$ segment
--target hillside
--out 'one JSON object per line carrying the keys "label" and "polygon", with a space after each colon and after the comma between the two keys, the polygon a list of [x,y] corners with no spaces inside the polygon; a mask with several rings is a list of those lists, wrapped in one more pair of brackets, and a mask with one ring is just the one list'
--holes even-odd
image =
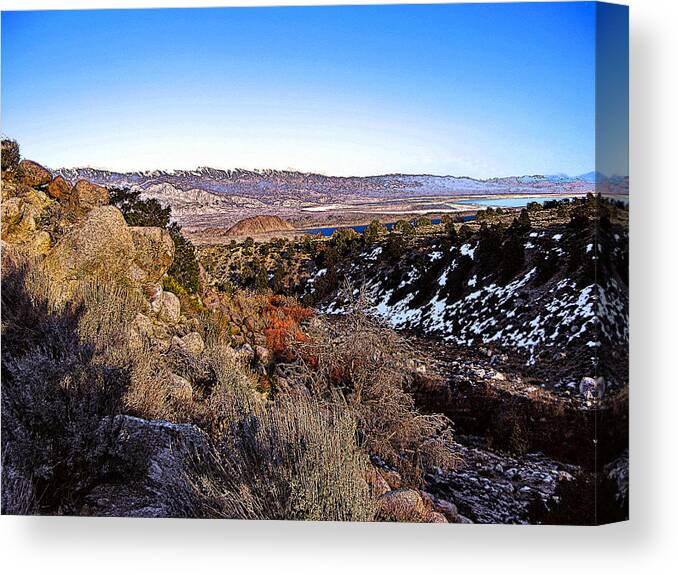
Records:
{"label": "hillside", "polygon": [[[596,207],[580,200],[579,205],[566,202],[551,210],[535,208],[524,224],[511,223],[512,215],[462,227],[457,225],[453,235],[416,235],[400,245],[391,237],[380,240],[352,257],[329,266],[320,260],[308,283],[307,293],[319,302],[319,308],[329,314],[339,314],[349,310],[359,288],[370,311],[395,328],[410,330],[462,347],[490,346],[516,357],[546,384],[563,392],[575,389],[580,378],[604,371],[609,389],[627,382],[626,360],[620,355],[628,344],[628,231],[622,223],[612,223],[608,215],[601,219],[592,216]],[[342,288],[338,280],[333,289],[330,278],[339,278],[353,286],[354,294]],[[567,214],[578,210],[582,215],[569,220]]]}
{"label": "hillside", "polygon": [[252,236],[280,231],[291,231],[295,229],[290,223],[277,216],[269,215],[259,215],[241,220],[226,231],[225,235],[228,237]]}
{"label": "hillside", "polygon": [[594,190],[590,178],[560,177],[556,180],[546,176],[493,178],[485,180],[453,176],[392,174],[360,177],[352,176],[346,177],[278,170],[225,170],[205,167],[194,170],[150,171],[125,173],[89,168],[58,169],[53,172],[72,182],[80,177],[102,185],[147,188],[166,182],[181,190],[199,189],[219,194],[253,197],[269,202],[281,203],[289,199],[326,203],[346,197],[399,197],[424,194],[437,195],[457,194],[538,193],[580,193]]}
{"label": "hillside", "polygon": [[[550,485],[561,485],[563,476],[581,475],[589,485],[602,481],[604,465],[617,474],[624,466],[624,450],[628,437],[628,212],[626,205],[591,197],[570,201],[552,201],[543,207],[533,203],[528,210],[487,210],[465,224],[450,221],[432,225],[424,221],[390,231],[373,223],[362,235],[346,228],[327,238],[280,239],[275,242],[200,247],[200,256],[214,286],[228,291],[242,287],[296,295],[335,322],[362,312],[407,335],[411,365],[419,373],[410,387],[418,406],[429,413],[442,412],[453,420],[464,452],[463,471],[433,473],[427,478],[431,491],[456,502],[465,515],[477,521],[526,522],[535,492],[549,499]],[[603,482],[598,485],[601,493],[609,488]],[[262,268],[273,272],[262,276]]]}

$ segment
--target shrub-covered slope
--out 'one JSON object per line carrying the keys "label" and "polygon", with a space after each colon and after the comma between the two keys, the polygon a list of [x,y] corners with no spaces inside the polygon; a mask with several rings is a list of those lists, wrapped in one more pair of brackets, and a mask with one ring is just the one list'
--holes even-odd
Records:
{"label": "shrub-covered slope", "polygon": [[[430,235],[410,238],[394,253],[394,244],[399,238],[386,237],[329,267],[321,259],[310,278],[308,292],[320,299],[320,310],[330,313],[344,313],[362,290],[371,311],[394,327],[412,330],[458,345],[472,347],[488,345],[514,354],[535,371],[553,369],[548,378],[563,387],[586,376],[604,375],[612,387],[626,382],[625,352],[628,341],[628,233],[621,225],[610,223],[610,218],[581,215],[568,220],[552,221],[531,225],[529,219],[522,224],[484,223],[474,229],[458,226],[451,236]],[[329,273],[334,279],[334,286],[328,286],[325,280]]]}

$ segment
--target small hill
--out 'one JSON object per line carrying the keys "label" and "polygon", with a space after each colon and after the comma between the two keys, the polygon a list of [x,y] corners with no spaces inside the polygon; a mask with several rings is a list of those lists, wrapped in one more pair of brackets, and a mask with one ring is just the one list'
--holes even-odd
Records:
{"label": "small hill", "polygon": [[277,216],[267,215],[259,215],[252,217],[242,219],[227,230],[225,235],[230,237],[252,235],[260,234],[279,231],[289,231],[295,229],[293,225]]}

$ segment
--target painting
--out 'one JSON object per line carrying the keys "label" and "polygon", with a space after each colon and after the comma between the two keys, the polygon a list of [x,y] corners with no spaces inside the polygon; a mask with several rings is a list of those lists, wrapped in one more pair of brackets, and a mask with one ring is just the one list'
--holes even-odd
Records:
{"label": "painting", "polygon": [[468,4],[6,11],[2,12],[2,511],[11,515],[426,523],[481,524],[599,525],[628,519],[629,276],[628,79],[628,7],[596,2],[472,3]]}

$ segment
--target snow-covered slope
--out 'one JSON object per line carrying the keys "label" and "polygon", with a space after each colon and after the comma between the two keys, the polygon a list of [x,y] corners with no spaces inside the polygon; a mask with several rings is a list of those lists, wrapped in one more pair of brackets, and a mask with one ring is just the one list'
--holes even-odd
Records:
{"label": "snow-covered slope", "polygon": [[[489,230],[453,244],[440,240],[423,241],[406,256],[390,262],[385,247],[378,245],[365,251],[339,271],[336,275],[350,278],[356,291],[361,283],[368,295],[369,309],[394,327],[416,330],[462,346],[493,345],[519,355],[529,367],[560,362],[579,370],[577,377],[591,375],[599,369],[610,367],[602,356],[625,347],[628,341],[628,288],[623,271],[627,261],[628,236],[621,230],[573,229],[567,226],[550,226],[546,228],[507,232],[498,240]],[[329,313],[344,313],[351,304],[347,293],[335,291],[321,299],[320,308]],[[328,272],[321,269],[315,275],[320,278]],[[311,290],[316,279],[312,277]]]}

